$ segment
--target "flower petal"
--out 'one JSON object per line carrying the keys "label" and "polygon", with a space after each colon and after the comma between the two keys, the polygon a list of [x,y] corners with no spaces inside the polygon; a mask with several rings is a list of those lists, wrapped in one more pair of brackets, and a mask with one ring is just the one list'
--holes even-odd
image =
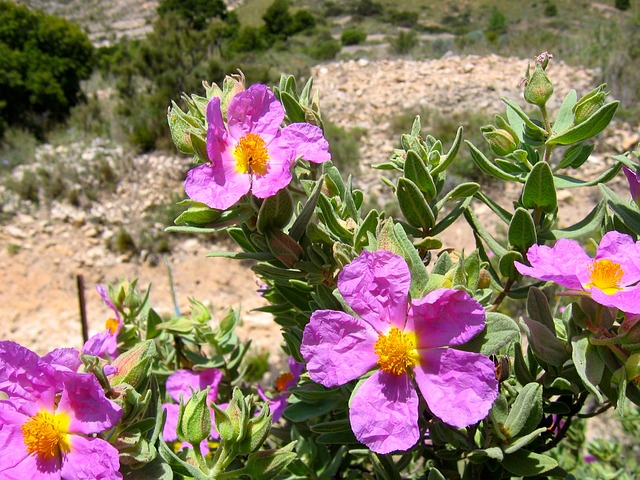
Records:
{"label": "flower petal", "polygon": [[266,198],[272,196],[280,190],[288,186],[292,177],[291,169],[295,158],[293,150],[281,144],[280,137],[276,137],[267,147],[269,158],[267,162],[267,170],[264,175],[252,174],[252,193],[259,198]]}
{"label": "flower petal", "polygon": [[122,475],[119,472],[120,465],[118,451],[111,444],[100,438],[89,438],[75,435],[71,437],[71,450],[64,458],[61,473],[61,478],[66,479],[89,480],[95,479],[106,480],[113,480],[122,479]]}
{"label": "flower petal", "polygon": [[452,345],[460,345],[469,341],[485,328],[485,310],[479,303],[462,290],[444,289],[439,289],[427,294],[423,299],[412,301],[409,309],[407,329],[417,332],[417,348],[431,348]]}
{"label": "flower petal", "polygon": [[176,401],[180,401],[181,395],[185,403],[192,395],[192,390],[199,391],[206,389],[207,387],[211,387],[208,396],[208,401],[215,402],[217,399],[218,386],[222,378],[222,372],[214,367],[200,372],[195,372],[191,370],[177,370],[166,379],[166,392]]}
{"label": "flower petal", "polygon": [[101,297],[107,306],[115,313],[116,319],[120,320],[120,314],[118,310],[110,298],[108,294],[108,288],[104,285],[96,285],[95,289]]}
{"label": "flower petal", "polygon": [[343,297],[355,313],[372,325],[380,333],[386,333],[392,325],[402,329],[405,325],[409,290],[411,279],[409,269],[405,260],[401,257],[389,251],[381,250],[373,252],[364,251],[354,260],[345,266],[338,279],[338,288]]}
{"label": "flower petal", "polygon": [[82,348],[83,354],[90,355],[102,358],[109,358],[113,359],[117,357],[118,353],[118,349],[117,334],[113,334],[109,330],[97,333],[89,338]]}
{"label": "flower petal", "polygon": [[190,170],[185,181],[185,193],[193,200],[207,205],[212,208],[224,210],[232,206],[240,200],[243,195],[249,192],[251,185],[251,177],[247,174],[241,174],[236,171],[235,161],[230,153],[215,165],[205,164]]}
{"label": "flower petal", "polygon": [[640,314],[640,285],[635,286],[624,289],[612,294],[607,294],[595,287],[591,287],[590,292],[594,301],[604,306],[617,308],[624,312],[631,314]]}
{"label": "flower petal", "polygon": [[42,358],[43,361],[51,365],[54,369],[68,371],[76,372],[82,363],[80,359],[78,350],[74,348],[59,348],[50,352],[43,357]]}
{"label": "flower petal", "polygon": [[64,387],[58,407],[58,411],[64,412],[72,418],[69,427],[69,432],[87,434],[98,433],[108,429],[117,424],[122,415],[122,409],[113,402],[105,397],[103,389],[93,374],[81,373],[62,372]]}
{"label": "flower petal", "polygon": [[378,338],[374,329],[368,324],[343,312],[328,310],[318,310],[313,313],[309,323],[305,328],[300,351],[307,364],[307,369],[312,380],[327,387],[342,385],[361,376],[377,364],[377,356],[374,352],[374,345]]}
{"label": "flower petal", "polygon": [[373,451],[380,454],[384,454],[396,451],[405,451],[415,445],[419,438],[418,415],[418,396],[411,382],[409,375],[394,375],[378,370],[353,392],[350,402],[349,413],[351,427],[357,439],[366,445]]}
{"label": "flower petal", "polygon": [[0,390],[6,393],[16,404],[20,403],[20,409],[23,413],[34,414],[43,406],[53,409],[56,393],[59,385],[54,368],[45,362],[34,352],[12,341],[0,341]]}
{"label": "flower petal", "polygon": [[208,159],[214,165],[219,164],[223,153],[229,149],[229,136],[222,115],[220,106],[221,102],[219,97],[214,97],[209,102],[206,109],[207,123],[206,145],[207,149]]}
{"label": "flower petal", "polygon": [[177,433],[177,425],[179,414],[179,405],[166,403],[167,404],[162,404],[162,408],[166,411],[166,418],[164,426],[162,435],[165,442],[172,442],[178,440]]}
{"label": "flower petal", "polygon": [[329,152],[329,145],[322,131],[319,127],[306,123],[293,123],[283,128],[281,134],[283,139],[295,153],[294,158],[300,156],[304,159],[316,163],[322,163],[331,159],[331,155]]}
{"label": "flower petal", "polygon": [[[22,431],[22,425],[29,420],[28,416],[15,410],[9,401],[0,401],[0,451],[3,453],[0,456],[0,475],[3,478],[18,478],[21,480],[30,476],[34,470],[28,470],[28,468],[35,468],[34,459],[27,451],[24,443]],[[10,476],[6,471],[14,472],[15,476]],[[28,456],[31,459],[24,463]],[[22,476],[18,475],[22,472]]]}
{"label": "flower petal", "polygon": [[231,136],[237,140],[248,133],[255,133],[260,135],[267,144],[277,135],[285,116],[284,108],[271,91],[264,85],[256,84],[232,97],[229,103],[227,113],[227,124]]}
{"label": "flower petal", "polygon": [[527,266],[519,262],[513,262],[517,269],[522,274],[546,281],[552,281],[567,288],[581,290],[582,286],[577,277],[577,272],[591,262],[590,258],[576,241],[565,239],[559,239],[553,247],[538,245],[531,246],[527,253],[527,258],[531,266]]}
{"label": "flower petal", "polygon": [[421,362],[413,370],[416,382],[432,413],[445,423],[458,428],[462,428],[478,422],[487,416],[498,394],[498,383],[495,377],[493,362],[487,357],[478,353],[468,352],[447,348],[447,349],[420,350]]}
{"label": "flower petal", "polygon": [[620,233],[616,231],[610,231],[605,234],[601,240],[597,249],[595,259],[608,259],[620,265],[624,273],[621,281],[621,285],[630,285],[634,284],[640,280],[640,242],[635,242],[630,235]]}

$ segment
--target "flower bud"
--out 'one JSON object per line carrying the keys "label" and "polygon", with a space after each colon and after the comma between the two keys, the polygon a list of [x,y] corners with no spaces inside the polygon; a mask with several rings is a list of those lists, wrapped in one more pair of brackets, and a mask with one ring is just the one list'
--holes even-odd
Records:
{"label": "flower bud", "polygon": [[209,390],[209,386],[204,390],[195,392],[184,406],[181,404],[178,422],[176,429],[178,437],[182,442],[187,442],[198,448],[199,444],[210,435],[212,427],[211,414],[207,404],[207,397]]}
{"label": "flower bud", "polygon": [[139,343],[129,350],[118,356],[112,363],[112,367],[115,368],[115,373],[110,379],[111,386],[115,386],[121,383],[126,383],[136,388],[142,385],[147,378],[153,361],[156,355],[156,347],[153,340],[148,340]]}
{"label": "flower bud", "polygon": [[481,127],[482,134],[494,153],[499,156],[505,156],[515,151],[518,145],[517,141],[507,130],[501,129],[497,129],[492,125]]}
{"label": "flower bud", "polygon": [[482,289],[489,288],[491,284],[491,276],[489,271],[483,268],[481,268],[479,272],[478,283],[478,288]]}
{"label": "flower bud", "polygon": [[238,446],[238,450],[239,454],[249,454],[257,451],[264,442],[269,434],[272,422],[272,416],[269,412],[269,404],[265,403],[259,415],[254,417],[249,420],[247,428],[246,436]]}
{"label": "flower bud", "polygon": [[546,73],[542,64],[536,63],[533,75],[529,78],[527,78],[524,91],[524,97],[527,102],[536,105],[540,107],[544,107],[546,103],[553,94],[554,88]]}
{"label": "flower bud", "polygon": [[640,383],[640,353],[634,353],[627,359],[625,365],[626,376],[628,382],[635,382],[636,384]]}
{"label": "flower bud", "polygon": [[574,123],[579,124],[583,122],[604,105],[604,101],[608,93],[603,91],[607,84],[603,84],[581,98],[572,109],[574,116]]}
{"label": "flower bud", "polygon": [[247,432],[249,417],[249,405],[247,405],[247,400],[239,389],[235,388],[232,395],[232,399],[225,410],[220,409],[217,405],[212,405],[215,414],[216,428],[222,440],[229,442],[241,442],[244,438]]}

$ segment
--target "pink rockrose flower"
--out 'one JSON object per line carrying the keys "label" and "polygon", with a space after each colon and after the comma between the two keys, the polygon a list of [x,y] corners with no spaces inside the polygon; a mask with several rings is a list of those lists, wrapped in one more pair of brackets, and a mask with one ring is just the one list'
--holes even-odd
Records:
{"label": "pink rockrose flower", "polygon": [[[218,394],[218,388],[222,378],[222,372],[215,368],[211,368],[199,372],[195,372],[190,370],[177,370],[166,379],[166,390],[173,400],[180,402],[181,398],[184,405],[190,399],[194,392],[201,391],[210,386],[210,389],[207,395],[207,404],[216,403]],[[165,442],[174,442],[178,440],[177,431],[177,427],[180,405],[175,403],[166,403],[161,406],[166,410],[167,414],[165,424],[163,430],[163,438]],[[215,427],[214,422],[214,416],[212,411],[212,425],[211,438],[216,439],[220,437]],[[207,439],[204,439],[200,446],[201,453],[206,454],[208,451]]]}
{"label": "pink rockrose flower", "polygon": [[94,435],[114,427],[121,418],[122,409],[106,397],[102,388],[93,374],[72,372],[74,363],[69,355],[54,355],[56,362],[50,363],[31,351],[14,342],[0,341],[0,391],[8,397],[0,402],[0,478],[9,480],[38,479],[76,479],[80,480],[99,479],[104,480],[121,479],[118,450],[108,442]]}
{"label": "pink rockrose flower", "polygon": [[299,157],[314,163],[321,163],[330,160],[329,146],[320,128],[307,123],[293,123],[281,129],[285,114],[283,106],[266,86],[258,84],[238,93],[230,100],[226,114],[227,124],[223,120],[220,98],[214,97],[208,102],[206,115],[208,127],[206,142],[209,161],[189,171],[185,182],[185,192],[193,200],[221,210],[231,207],[250,191],[258,198],[267,198],[289,185],[292,178],[291,170],[295,161]]}
{"label": "pink rockrose flower", "polygon": [[349,406],[349,416],[352,429],[357,439],[375,452],[382,454],[407,450],[420,440],[418,397],[414,381],[432,413],[444,422],[455,427],[466,427],[485,418],[497,396],[498,388],[493,362],[482,354],[447,348],[468,342],[485,328],[485,309],[464,291],[448,289],[435,290],[419,300],[412,300],[408,297],[411,280],[408,265],[402,257],[387,251],[365,252],[345,267],[338,277],[338,290],[357,317],[341,311],[321,310],[314,312],[304,331],[301,349],[311,379],[327,387],[339,386],[373,372],[353,390]]}
{"label": "pink rockrose flower", "polygon": [[591,258],[575,240],[559,239],[553,247],[534,245],[528,249],[527,258],[530,266],[518,262],[514,263],[519,273],[545,281],[551,281],[569,289],[587,293],[598,303],[604,306],[618,308],[624,312],[636,314],[640,312],[640,242],[634,242],[631,236],[614,231],[604,234],[597,249],[595,257]]}
{"label": "pink rockrose flower", "polygon": [[289,371],[281,374],[275,381],[275,389],[279,393],[271,397],[266,394],[259,384],[257,390],[259,395],[264,401],[269,402],[270,412],[272,415],[272,423],[278,422],[287,406],[287,400],[290,394],[289,389],[296,385],[304,368],[304,364],[296,362],[293,357],[289,357]]}
{"label": "pink rockrose flower", "polygon": [[105,323],[105,330],[94,335],[88,339],[83,346],[82,351],[83,354],[96,356],[102,358],[108,358],[113,359],[118,356],[118,335],[123,325],[123,322],[119,312],[109,297],[106,286],[102,285],[97,285],[96,290],[99,294],[107,306],[114,312],[114,316],[107,319]]}

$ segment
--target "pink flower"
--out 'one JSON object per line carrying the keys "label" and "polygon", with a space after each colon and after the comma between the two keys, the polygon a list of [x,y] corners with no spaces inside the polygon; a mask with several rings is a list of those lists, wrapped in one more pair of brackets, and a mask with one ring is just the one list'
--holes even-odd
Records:
{"label": "pink flower", "polygon": [[[640,173],[631,169],[626,166],[622,166],[623,170],[628,181],[631,195],[633,200],[640,206]],[[639,166],[635,168],[640,168]]]}
{"label": "pink flower", "polygon": [[82,353],[87,355],[91,355],[103,358],[110,357],[112,360],[118,356],[118,335],[123,325],[119,312],[109,297],[107,289],[104,285],[97,285],[96,290],[102,298],[107,306],[114,311],[115,318],[108,318],[105,323],[105,331],[97,333],[88,339],[83,346]]}
{"label": "pink flower", "polygon": [[[191,398],[194,391],[201,391],[210,386],[210,389],[207,395],[207,403],[209,404],[217,402],[218,387],[222,378],[222,372],[215,368],[211,368],[199,372],[195,372],[190,370],[177,370],[166,379],[166,390],[174,401],[180,402],[181,398],[184,404]],[[176,432],[180,406],[174,403],[166,403],[161,406],[166,410],[167,415],[163,431],[163,438],[165,442],[174,442],[179,439]],[[207,439],[204,439],[200,447],[203,454],[208,451]],[[219,437],[214,424],[210,436],[215,439]],[[212,411],[212,425],[214,416]]]}
{"label": "pink flower", "polygon": [[551,281],[570,289],[589,293],[594,301],[608,307],[614,307],[628,313],[639,314],[640,308],[640,242],[634,242],[631,236],[612,231],[604,235],[597,249],[595,258],[591,258],[575,240],[559,239],[553,247],[534,245],[527,251],[527,258],[531,267],[515,261],[515,266],[520,273],[545,281]]}
{"label": "pink flower", "polygon": [[433,291],[420,300],[409,300],[408,294],[411,281],[409,269],[404,259],[388,251],[364,252],[339,274],[338,289],[358,318],[341,311],[321,310],[314,312],[304,332],[301,348],[311,379],[327,387],[342,385],[373,371],[352,393],[349,408],[351,426],[356,438],[377,453],[387,453],[398,450],[407,450],[420,439],[418,401],[414,380],[432,413],[446,423],[455,427],[464,427],[482,420],[488,413],[497,395],[498,385],[491,360],[484,355],[447,348],[446,345],[462,345],[482,331],[485,325],[485,312],[480,304],[463,291],[444,289]]}
{"label": "pink flower", "polygon": [[191,199],[217,209],[226,209],[232,206],[250,191],[258,198],[267,198],[287,186],[292,178],[291,168],[299,155],[312,162],[321,163],[331,159],[327,143],[320,128],[307,123],[293,123],[281,129],[285,114],[283,106],[265,85],[255,85],[237,94],[230,101],[226,114],[227,122],[225,126],[218,96],[212,98],[207,107],[207,151],[210,162],[199,166],[188,172],[184,190]]}
{"label": "pink flower", "polygon": [[287,400],[289,396],[289,388],[296,385],[304,368],[304,364],[297,363],[292,357],[289,357],[289,371],[282,374],[276,379],[275,384],[276,390],[281,394],[271,397],[267,396],[262,388],[259,384],[257,388],[258,393],[263,400],[269,402],[270,412],[272,415],[272,422],[275,423],[281,418],[287,405]]}
{"label": "pink flower", "polygon": [[76,373],[62,366],[69,366],[69,355],[55,355],[56,359],[63,359],[62,363],[51,364],[29,350],[13,342],[3,340],[0,344],[0,390],[9,396],[7,400],[0,400],[0,477],[7,480],[18,479],[120,479],[118,451],[108,442],[94,435],[109,429],[118,423],[122,414],[121,408],[105,397],[104,393],[96,378],[90,373]]}

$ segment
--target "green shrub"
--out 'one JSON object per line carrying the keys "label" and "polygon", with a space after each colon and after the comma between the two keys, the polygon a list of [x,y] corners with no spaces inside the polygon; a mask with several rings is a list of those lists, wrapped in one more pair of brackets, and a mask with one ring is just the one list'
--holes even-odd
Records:
{"label": "green shrub", "polygon": [[487,26],[485,34],[486,38],[491,42],[495,42],[498,38],[502,34],[506,33],[507,29],[507,20],[505,16],[496,8],[494,8],[488,20]]}
{"label": "green shrub", "polygon": [[390,23],[397,26],[408,28],[413,28],[417,26],[419,15],[419,13],[415,11],[403,10],[397,10],[393,9],[387,13],[387,18]]}
{"label": "green shrub", "polygon": [[417,33],[413,30],[400,30],[396,36],[392,37],[388,37],[389,44],[392,52],[399,55],[405,55],[411,52],[417,45],[419,41]]}
{"label": "green shrub", "polygon": [[227,11],[226,3],[222,0],[161,0],[157,10],[158,15],[171,18],[179,17],[186,20],[191,27],[197,30],[203,30],[209,20],[216,17],[225,18]]}
{"label": "green shrub", "polygon": [[557,16],[558,11],[557,6],[553,3],[547,3],[544,8],[544,15],[547,17],[553,17]]}
{"label": "green shrub", "polygon": [[317,39],[308,49],[308,53],[312,58],[323,61],[334,59],[340,51],[342,47],[341,43],[330,36],[327,32],[326,34],[321,34],[316,37]]}
{"label": "green shrub", "polygon": [[366,17],[380,15],[384,12],[384,8],[382,4],[373,0],[357,0],[353,6],[352,13],[359,16]]}
{"label": "green shrub", "polygon": [[631,5],[631,4],[630,0],[615,0],[615,7],[620,10],[625,11],[629,9]]}
{"label": "green shrub", "polygon": [[344,30],[341,36],[341,40],[342,44],[346,46],[353,45],[358,45],[362,44],[366,40],[367,36],[366,32],[357,28],[352,27]]}

